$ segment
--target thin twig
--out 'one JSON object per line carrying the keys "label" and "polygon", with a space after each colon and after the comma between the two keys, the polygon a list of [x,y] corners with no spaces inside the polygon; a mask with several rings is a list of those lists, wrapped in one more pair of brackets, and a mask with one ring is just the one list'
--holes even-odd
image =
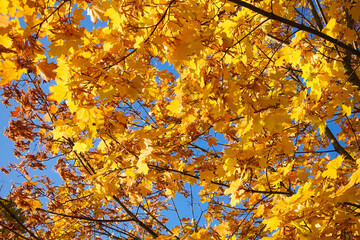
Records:
{"label": "thin twig", "polygon": [[35,25],[30,29],[32,29],[38,26],[39,26],[39,28],[36,34],[36,36],[37,38],[43,24],[57,11],[67,2],[71,1],[69,0],[63,0],[63,2],[51,13],[40,23]]}
{"label": "thin twig", "polygon": [[128,222],[135,221],[132,219],[112,219],[114,220],[108,219],[96,219],[84,216],[76,216],[59,213],[43,209],[39,208],[35,209],[41,211],[56,215],[62,216],[64,217],[77,219],[89,221],[100,222]]}

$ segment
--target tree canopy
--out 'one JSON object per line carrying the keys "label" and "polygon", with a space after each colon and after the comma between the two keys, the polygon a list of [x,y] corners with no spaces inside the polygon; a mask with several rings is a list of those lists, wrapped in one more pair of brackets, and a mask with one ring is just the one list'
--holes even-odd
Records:
{"label": "tree canopy", "polygon": [[[359,56],[360,2],[353,0],[141,0],[0,0],[0,80],[3,102],[11,111],[11,118],[4,134],[14,142],[14,153],[18,160],[2,167],[4,173],[19,172],[23,182],[14,185],[6,199],[0,199],[0,238],[9,239],[164,239],[352,239],[360,236],[360,192],[359,95],[360,81]],[[54,170],[61,180],[54,180]]]}

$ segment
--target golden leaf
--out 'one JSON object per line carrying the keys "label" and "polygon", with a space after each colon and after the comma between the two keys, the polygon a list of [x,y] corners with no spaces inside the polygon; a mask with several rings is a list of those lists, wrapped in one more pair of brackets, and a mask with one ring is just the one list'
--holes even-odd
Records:
{"label": "golden leaf", "polygon": [[338,157],[330,161],[329,162],[327,165],[327,170],[322,173],[322,176],[325,177],[333,178],[337,178],[338,169],[339,169],[342,164],[344,160],[344,157],[341,155],[338,156]]}

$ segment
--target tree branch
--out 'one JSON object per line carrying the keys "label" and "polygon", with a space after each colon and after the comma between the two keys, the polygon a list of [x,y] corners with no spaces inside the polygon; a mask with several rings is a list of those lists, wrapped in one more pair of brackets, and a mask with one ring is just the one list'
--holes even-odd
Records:
{"label": "tree branch", "polygon": [[15,216],[12,212],[6,205],[7,204],[4,204],[2,200],[4,199],[0,198],[0,204],[13,219],[27,232],[29,233],[31,237],[37,240],[40,240],[40,238],[39,238],[31,231],[19,220],[17,216]]}
{"label": "tree branch", "polygon": [[174,235],[175,234],[160,221],[150,212],[141,204],[139,205],[142,210],[149,216],[153,219],[160,225],[169,233],[175,237],[177,239],[179,239],[179,237]]}
{"label": "tree branch", "polygon": [[355,161],[351,155],[341,146],[337,139],[333,134],[330,129],[329,129],[327,125],[325,129],[325,134],[329,140],[330,142],[333,146],[336,152],[337,152],[341,155],[344,156],[345,159],[351,160],[352,163],[355,163]]}
{"label": "tree branch", "polygon": [[356,49],[351,46],[344,43],[317,30],[312,28],[288,19],[282,17],[275,14],[271,12],[268,12],[253,5],[249,3],[245,2],[241,0],[228,0],[240,6],[244,7],[262,15],[268,18],[285,24],[298,29],[315,35],[336,45],[350,52],[359,57],[360,57],[360,50]]}
{"label": "tree branch", "polygon": [[352,206],[358,208],[360,208],[360,205],[358,204],[347,202],[342,203],[345,205]]}
{"label": "tree branch", "polygon": [[136,215],[131,212],[121,201],[120,201],[121,200],[114,195],[112,197],[124,210],[136,223],[146,231],[152,235],[154,239],[158,237],[158,234],[153,231],[150,227],[145,224],[140,220],[138,219]]}
{"label": "tree branch", "polygon": [[317,25],[320,31],[321,30],[323,29],[323,25],[319,16],[316,9],[314,4],[312,0],[307,0],[308,4],[309,2],[310,9]]}
{"label": "tree branch", "polygon": [[[138,219],[136,215],[131,212],[120,200],[119,198],[114,195],[112,197],[121,207],[138,225],[153,236],[153,238],[157,238],[158,235],[148,226],[140,220]],[[89,163],[87,161],[87,163],[91,168],[92,171],[90,171],[87,167],[86,170],[90,175],[96,174],[95,170],[91,167]],[[81,158],[77,153],[76,156],[79,159],[77,160],[81,160]],[[85,159],[85,158],[83,155],[82,157]]]}
{"label": "tree branch", "polygon": [[112,219],[114,220],[106,219],[96,219],[84,216],[75,216],[59,213],[58,213],[51,211],[39,208],[35,209],[41,211],[46,212],[52,214],[53,214],[65,217],[77,219],[89,221],[100,222],[126,222],[135,221],[132,219]]}
{"label": "tree branch", "polygon": [[24,236],[17,232],[5,225],[0,222],[0,226],[3,228],[4,228],[13,233],[19,237],[23,239],[28,239],[28,238]]}
{"label": "tree branch", "polygon": [[39,26],[39,28],[36,34],[36,37],[38,37],[40,31],[43,24],[57,11],[67,2],[70,2],[70,0],[64,0],[57,8],[46,17],[45,18],[43,21],[38,24],[34,25],[32,28],[32,29],[38,26]]}
{"label": "tree branch", "polygon": [[[278,195],[286,195],[290,196],[294,194],[293,192],[289,192],[275,191],[269,190],[271,191],[256,190],[249,188],[240,188],[246,192],[259,193],[263,194]],[[162,171],[168,171],[177,173],[194,178],[200,180],[200,177],[195,175],[190,174],[185,172],[174,169],[164,168],[154,165],[148,164],[149,167],[155,168]],[[213,184],[225,187],[230,187],[230,185],[228,184],[223,183],[214,181],[210,181],[211,184]]]}

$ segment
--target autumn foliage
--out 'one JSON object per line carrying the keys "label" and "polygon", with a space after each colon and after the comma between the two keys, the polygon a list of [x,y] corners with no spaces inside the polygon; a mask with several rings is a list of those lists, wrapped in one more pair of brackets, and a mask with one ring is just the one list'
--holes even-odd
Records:
{"label": "autumn foliage", "polygon": [[23,177],[15,180],[10,193],[0,200],[0,238],[7,239],[264,239],[360,239],[360,131],[359,114],[360,2],[356,0],[142,0],[25,0],[0,0],[0,73],[3,103],[11,110],[11,120],[4,134],[14,142],[14,153],[18,161],[3,165],[2,174],[17,172]]}

